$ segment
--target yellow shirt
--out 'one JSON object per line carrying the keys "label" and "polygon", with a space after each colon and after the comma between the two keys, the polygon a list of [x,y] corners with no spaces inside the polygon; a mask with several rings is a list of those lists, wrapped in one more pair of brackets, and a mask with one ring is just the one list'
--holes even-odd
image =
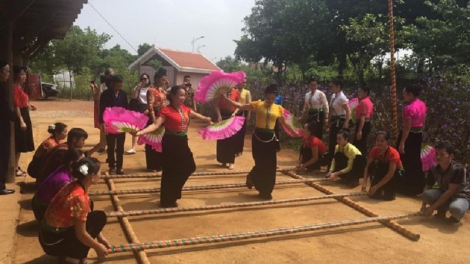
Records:
{"label": "yellow shirt", "polygon": [[248,91],[250,90],[242,89],[240,97],[240,103],[243,104],[247,104],[248,96],[250,92]]}
{"label": "yellow shirt", "polygon": [[252,106],[256,114],[256,128],[263,129],[267,129],[274,130],[275,124],[276,124],[276,120],[284,114],[284,110],[282,106],[274,104],[268,107],[266,106],[264,101],[255,101],[251,103]]}
{"label": "yellow shirt", "polygon": [[[339,145],[336,145],[335,150],[335,154],[338,152],[342,152],[348,159],[347,167],[340,171],[344,174],[351,171],[352,169],[354,160],[357,155],[362,155],[360,151],[353,145],[351,143],[347,143],[344,148],[340,148]],[[335,161],[334,158],[331,164],[330,172],[334,172],[335,168]]]}

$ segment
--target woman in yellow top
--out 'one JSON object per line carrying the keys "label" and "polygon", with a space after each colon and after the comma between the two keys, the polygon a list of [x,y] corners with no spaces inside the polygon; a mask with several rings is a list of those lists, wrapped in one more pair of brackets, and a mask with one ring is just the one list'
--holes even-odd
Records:
{"label": "woman in yellow top", "polygon": [[[236,134],[237,140],[237,144],[238,148],[237,149],[236,156],[239,156],[243,154],[244,145],[244,141],[246,133],[247,124],[251,118],[251,112],[249,111],[240,111],[240,109],[236,109],[233,115],[233,116],[237,115],[238,116],[243,116],[245,117],[245,121],[241,130]],[[240,90],[240,102],[242,105],[249,104],[252,102],[251,94],[249,90],[246,89],[246,79],[236,87]]]}
{"label": "woman in yellow top", "polygon": [[272,199],[271,193],[273,191],[276,179],[276,168],[277,164],[276,149],[276,143],[278,140],[275,135],[274,130],[276,120],[278,120],[296,136],[300,135],[286,122],[283,115],[284,109],[279,105],[273,104],[277,95],[277,86],[273,84],[265,88],[265,101],[256,101],[249,104],[243,104],[230,100],[225,94],[221,95],[231,104],[243,111],[252,111],[256,113],[256,127],[252,137],[252,153],[255,165],[247,176],[247,186],[250,190],[254,184],[255,188],[259,191],[259,196],[264,199]]}
{"label": "woman in yellow top", "polygon": [[365,159],[362,154],[355,146],[348,142],[349,136],[349,132],[345,130],[340,130],[337,134],[336,138],[337,144],[335,150],[334,157],[331,164],[330,169],[326,176],[329,180],[334,180],[341,177],[340,183],[346,184],[349,187],[353,188],[359,186],[359,179],[364,172],[365,166]]}

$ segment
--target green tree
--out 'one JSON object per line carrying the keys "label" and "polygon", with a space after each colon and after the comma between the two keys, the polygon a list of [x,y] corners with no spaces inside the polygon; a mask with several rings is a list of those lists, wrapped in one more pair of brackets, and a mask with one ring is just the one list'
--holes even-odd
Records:
{"label": "green tree", "polygon": [[235,58],[231,56],[227,56],[223,59],[220,60],[215,64],[224,71],[227,72],[233,72],[237,71],[241,69],[241,65],[240,61]]}
{"label": "green tree", "polygon": [[137,56],[139,57],[141,56],[149,50],[149,49],[153,47],[154,46],[147,43],[144,43],[139,45],[137,50],[138,54]]}

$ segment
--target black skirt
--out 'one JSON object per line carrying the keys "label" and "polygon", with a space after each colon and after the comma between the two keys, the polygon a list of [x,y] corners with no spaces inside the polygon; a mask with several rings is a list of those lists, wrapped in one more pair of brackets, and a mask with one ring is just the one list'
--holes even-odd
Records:
{"label": "black skirt", "polygon": [[[395,200],[395,193],[397,188],[397,184],[398,184],[402,176],[403,170],[402,168],[396,168],[393,178],[388,181],[385,185],[378,189],[374,195],[370,197],[374,199],[391,200]],[[390,163],[385,161],[374,161],[369,167],[369,173],[371,176],[371,187],[379,183],[387,174],[389,169]]]}
{"label": "black skirt", "polygon": [[163,205],[168,205],[173,203],[177,200],[181,198],[182,189],[190,175],[196,170],[196,165],[191,151],[188,144],[188,140],[187,136],[179,136],[166,133],[162,140],[162,169],[163,167],[161,183],[160,203]]}
{"label": "black skirt", "polygon": [[254,130],[252,138],[252,153],[255,165],[250,172],[248,176],[251,180],[260,194],[265,195],[271,194],[274,188],[276,179],[277,155],[276,151],[277,145],[276,139],[273,133],[263,132],[258,130]]}
{"label": "black skirt", "polygon": [[[145,154],[147,170],[151,170],[160,171],[162,170],[162,153],[154,150],[151,145],[147,144],[145,144]],[[146,127],[153,123],[153,122],[149,120],[146,126]]]}
{"label": "black skirt", "polygon": [[248,115],[248,111],[241,111],[237,113],[237,116],[243,116],[245,117],[245,121],[241,129],[236,135],[238,139],[237,142],[237,149],[236,154],[239,155],[243,155],[245,137],[246,135],[247,123],[248,125],[249,120],[246,119]]}
{"label": "black skirt", "polygon": [[[306,147],[302,146],[300,152],[300,160],[302,164],[306,163],[307,162],[313,158],[312,152],[311,148]],[[308,170],[318,170],[323,166],[327,165],[325,161],[325,157],[323,153],[322,155],[319,155],[318,160],[313,164],[308,166],[307,169]]]}
{"label": "black skirt", "polygon": [[[421,147],[423,139],[422,133],[416,133],[410,132],[404,146],[405,154],[400,153],[400,157],[405,171],[398,188],[397,191],[406,195],[414,196],[423,192],[425,183],[425,175],[422,169],[421,154]],[[399,148],[399,144],[402,136],[402,132],[400,132],[397,143],[397,149]]]}
{"label": "black skirt", "polygon": [[24,153],[31,152],[35,150],[34,143],[32,125],[28,107],[24,107],[26,108],[20,108],[21,115],[27,127],[26,130],[21,130],[21,127],[20,122],[18,119],[15,123],[15,143],[16,153]]}
{"label": "black skirt", "polygon": [[319,138],[319,139],[323,140],[323,134],[325,118],[325,115],[323,111],[308,111],[307,122],[308,124],[312,123],[314,126],[314,133],[315,137]]}
{"label": "black skirt", "polygon": [[[235,161],[235,157],[239,150],[240,139],[240,135],[236,134],[232,136],[232,137],[217,141],[217,145],[216,149],[217,155],[217,160],[218,162],[223,164],[228,163],[233,164]],[[222,119],[225,120],[230,119],[233,112],[226,111],[228,112],[222,112]]]}
{"label": "black skirt", "polygon": [[[362,177],[364,172],[365,166],[365,160],[363,156],[361,155],[357,155],[354,159],[352,169],[348,172],[344,174],[340,175],[340,177],[345,184],[357,181]],[[348,163],[349,158],[343,154],[345,153],[339,152],[338,152],[334,154],[335,168],[334,172],[337,172],[342,170],[346,168]]]}

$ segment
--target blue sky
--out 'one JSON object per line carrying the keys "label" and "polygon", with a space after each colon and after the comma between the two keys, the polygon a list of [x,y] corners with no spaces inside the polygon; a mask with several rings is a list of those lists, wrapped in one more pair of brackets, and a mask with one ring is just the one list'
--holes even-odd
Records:
{"label": "blue sky", "polygon": [[[233,41],[240,38],[244,24],[242,19],[251,13],[251,9],[254,5],[255,0],[88,0],[126,39],[136,50],[138,45],[145,42],[162,47],[180,50],[192,51],[191,41],[193,37],[206,36],[196,42],[195,49],[199,46],[206,45],[200,48],[200,52],[213,61],[217,61],[222,57],[233,55],[236,45]],[[136,52],[100,17],[90,5],[85,5],[74,24],[83,28],[90,27],[100,33],[104,32],[114,37],[105,45],[110,48],[117,44],[135,54]]]}

